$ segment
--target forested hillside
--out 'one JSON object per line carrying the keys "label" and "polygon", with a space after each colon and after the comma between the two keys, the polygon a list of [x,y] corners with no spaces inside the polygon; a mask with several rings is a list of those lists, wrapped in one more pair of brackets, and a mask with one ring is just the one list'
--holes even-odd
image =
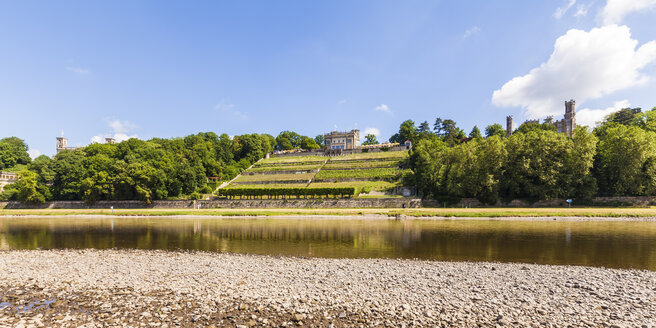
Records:
{"label": "forested hillside", "polygon": [[[396,142],[412,141],[413,145],[407,165],[411,170],[401,171],[396,163],[390,166],[386,161],[356,160],[347,156],[325,160],[321,157],[281,168],[274,158],[260,163],[227,188],[315,187],[319,188],[354,187],[356,191],[385,190],[398,185],[416,185],[422,198],[453,199],[473,197],[488,203],[518,198],[529,199],[571,198],[588,199],[597,196],[625,196],[656,195],[656,108],[646,112],[638,108],[627,108],[610,115],[594,129],[579,126],[571,137],[558,132],[549,124],[524,123],[509,137],[498,123],[488,126],[483,133],[475,126],[468,136],[452,120],[437,118],[432,130],[427,121],[417,127],[411,119],[404,122],[390,140]],[[0,170],[20,173],[19,181],[6,187],[0,199],[39,202],[50,200],[82,200],[86,201],[139,199],[148,202],[159,199],[198,198],[215,190],[217,182],[209,183],[207,177],[218,177],[220,181],[228,181],[273,150],[303,149],[310,150],[322,147],[322,137],[311,138],[284,130],[276,137],[264,134],[248,134],[233,137],[207,132],[181,138],[141,140],[132,139],[116,144],[93,144],[74,151],[62,151],[53,158],[41,156],[32,161],[27,153],[28,147],[21,139],[13,137],[0,140]]]}

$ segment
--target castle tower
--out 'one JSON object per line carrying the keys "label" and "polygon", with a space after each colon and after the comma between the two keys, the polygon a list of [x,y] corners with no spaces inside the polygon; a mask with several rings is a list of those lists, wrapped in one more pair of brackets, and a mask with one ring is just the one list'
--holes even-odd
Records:
{"label": "castle tower", "polygon": [[67,138],[65,138],[62,136],[63,137],[58,137],[56,138],[57,142],[56,151],[57,153],[68,148],[67,143]]}
{"label": "castle tower", "polygon": [[565,132],[571,137],[575,128],[576,128],[575,107],[575,100],[571,99],[570,101],[566,101],[565,104],[565,111],[564,122],[566,131]]}
{"label": "castle tower", "polygon": [[513,116],[507,116],[506,129],[506,136],[509,137],[513,132]]}

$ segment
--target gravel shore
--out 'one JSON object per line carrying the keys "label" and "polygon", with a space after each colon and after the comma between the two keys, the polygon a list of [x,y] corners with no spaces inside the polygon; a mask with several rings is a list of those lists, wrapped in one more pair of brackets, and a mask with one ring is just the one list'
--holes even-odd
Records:
{"label": "gravel shore", "polygon": [[163,327],[186,326],[246,327],[257,326],[359,326],[554,327],[656,327],[656,272],[585,267],[490,263],[446,262],[376,259],[311,259],[194,252],[176,252],[129,250],[51,250],[47,251],[0,251],[0,327],[59,326],[77,327],[136,326]]}

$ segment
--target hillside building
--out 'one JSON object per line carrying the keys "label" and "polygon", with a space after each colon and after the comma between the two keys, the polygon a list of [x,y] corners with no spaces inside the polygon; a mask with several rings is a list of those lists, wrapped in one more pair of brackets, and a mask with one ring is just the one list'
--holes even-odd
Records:
{"label": "hillside building", "polygon": [[79,147],[68,147],[67,143],[68,141],[68,139],[64,137],[57,137],[57,143],[56,152],[58,153],[61,151],[65,150],[69,150],[73,151],[77,149]]}
{"label": "hillside building", "polygon": [[346,132],[333,131],[327,134],[324,134],[325,150],[335,150],[339,149],[344,150],[348,150],[360,148],[360,130],[355,129],[350,131]]}
{"label": "hillside building", "polygon": [[2,192],[5,185],[10,184],[18,180],[19,176],[17,173],[11,172],[4,172],[0,171],[0,192]]}
{"label": "hillside building", "polygon": [[[554,121],[552,116],[550,116],[545,119],[544,123],[549,124],[555,126],[556,130],[560,133],[564,133],[571,137],[576,127],[575,106],[575,100],[570,100],[565,102],[565,114],[562,120]],[[513,127],[513,117],[508,115],[506,125],[506,136],[510,136],[514,130]],[[536,124],[540,124],[539,120],[527,120],[523,123]]]}

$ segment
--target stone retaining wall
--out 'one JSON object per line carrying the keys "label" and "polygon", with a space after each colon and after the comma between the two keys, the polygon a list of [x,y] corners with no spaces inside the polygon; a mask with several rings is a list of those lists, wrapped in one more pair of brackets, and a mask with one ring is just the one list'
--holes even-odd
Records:
{"label": "stone retaining wall", "polygon": [[[445,204],[432,200],[422,200],[418,198],[345,198],[343,199],[290,199],[268,200],[232,200],[224,199],[195,201],[203,208],[395,208],[444,207]],[[90,205],[80,201],[54,201],[39,205],[25,204],[18,202],[0,202],[0,208],[13,209],[107,209],[111,206],[117,208],[194,208],[194,200],[164,200],[162,201],[155,201],[150,206],[140,201],[100,201]],[[447,205],[447,207],[560,207],[568,206],[566,200],[562,199],[545,200],[532,203],[522,200],[517,200],[504,204],[486,205],[473,198],[462,198],[459,203]],[[597,206],[636,206],[643,207],[656,204],[656,197],[648,196],[640,197],[596,197],[587,204]]]}
{"label": "stone retaining wall", "polygon": [[[345,198],[343,199],[291,199],[269,200],[229,200],[225,199],[213,200],[200,200],[195,202],[202,208],[324,208],[414,208],[421,207],[421,200],[417,198],[388,198],[372,199]],[[186,200],[172,200],[170,201],[154,201],[151,205],[147,205],[143,202],[139,201],[100,201],[90,205],[80,201],[54,201],[39,205],[25,204],[18,202],[0,202],[0,208],[11,209],[108,209],[112,206],[117,209],[122,208],[134,209],[145,208],[194,208],[194,201]]]}

